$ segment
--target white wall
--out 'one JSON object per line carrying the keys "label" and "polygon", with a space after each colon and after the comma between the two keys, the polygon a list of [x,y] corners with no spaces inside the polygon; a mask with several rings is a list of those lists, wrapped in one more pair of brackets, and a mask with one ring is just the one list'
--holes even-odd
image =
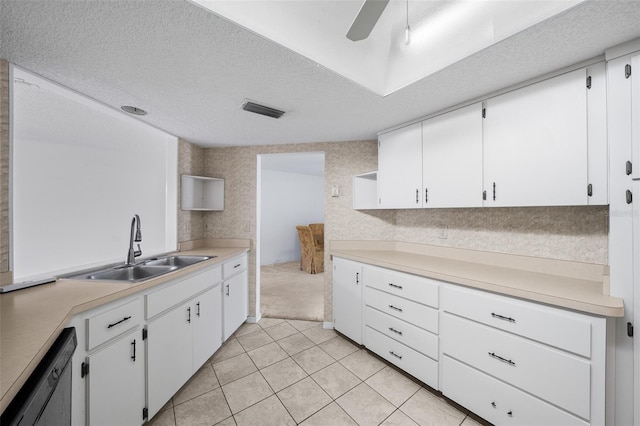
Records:
{"label": "white wall", "polygon": [[261,265],[266,265],[291,261],[296,261],[300,259],[300,249],[296,226],[312,223],[324,223],[324,177],[263,169],[262,173],[261,206],[262,210],[261,225]]}

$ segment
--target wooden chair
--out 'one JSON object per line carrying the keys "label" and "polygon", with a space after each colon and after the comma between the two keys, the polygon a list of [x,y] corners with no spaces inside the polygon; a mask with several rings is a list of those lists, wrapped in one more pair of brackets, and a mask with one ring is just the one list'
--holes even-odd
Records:
{"label": "wooden chair", "polygon": [[311,274],[315,274],[324,271],[324,249],[316,247],[314,242],[313,235],[309,226],[296,226],[300,242],[301,258],[300,269]]}
{"label": "wooden chair", "polygon": [[314,240],[314,245],[315,243],[316,248],[324,248],[324,224],[322,223],[316,223],[314,224],[309,224]]}

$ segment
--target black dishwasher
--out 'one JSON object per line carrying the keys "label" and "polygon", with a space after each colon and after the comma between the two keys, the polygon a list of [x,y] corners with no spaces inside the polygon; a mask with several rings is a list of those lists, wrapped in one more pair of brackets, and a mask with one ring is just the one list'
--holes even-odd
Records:
{"label": "black dishwasher", "polygon": [[77,344],[75,328],[65,328],[0,418],[0,425],[4,426],[47,425],[58,426],[71,425],[71,393],[72,389],[71,376],[72,372],[71,360]]}

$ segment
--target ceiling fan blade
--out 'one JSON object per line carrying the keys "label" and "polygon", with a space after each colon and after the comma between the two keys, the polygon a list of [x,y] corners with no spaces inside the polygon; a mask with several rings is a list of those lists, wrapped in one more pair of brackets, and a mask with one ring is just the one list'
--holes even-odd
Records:
{"label": "ceiling fan blade", "polygon": [[388,4],[390,0],[364,0],[364,1],[347,34],[347,38],[353,41],[358,41],[366,39],[369,35]]}

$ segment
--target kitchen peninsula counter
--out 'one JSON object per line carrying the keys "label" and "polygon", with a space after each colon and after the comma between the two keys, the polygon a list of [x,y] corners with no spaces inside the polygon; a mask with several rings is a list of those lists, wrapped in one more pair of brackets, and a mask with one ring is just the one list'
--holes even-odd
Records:
{"label": "kitchen peninsula counter", "polygon": [[611,317],[622,317],[624,313],[623,299],[609,295],[609,267],[605,265],[533,257],[410,243],[387,241],[330,241],[330,255],[342,258],[474,288],[596,315]]}
{"label": "kitchen peninsula counter", "polygon": [[250,240],[206,240],[202,242],[181,245],[180,255],[204,255],[217,257],[151,279],[136,283],[76,280],[65,279],[0,295],[0,412],[4,411],[63,329],[74,315],[103,305],[118,299],[137,293],[198,270],[210,267],[247,252],[250,248]]}

